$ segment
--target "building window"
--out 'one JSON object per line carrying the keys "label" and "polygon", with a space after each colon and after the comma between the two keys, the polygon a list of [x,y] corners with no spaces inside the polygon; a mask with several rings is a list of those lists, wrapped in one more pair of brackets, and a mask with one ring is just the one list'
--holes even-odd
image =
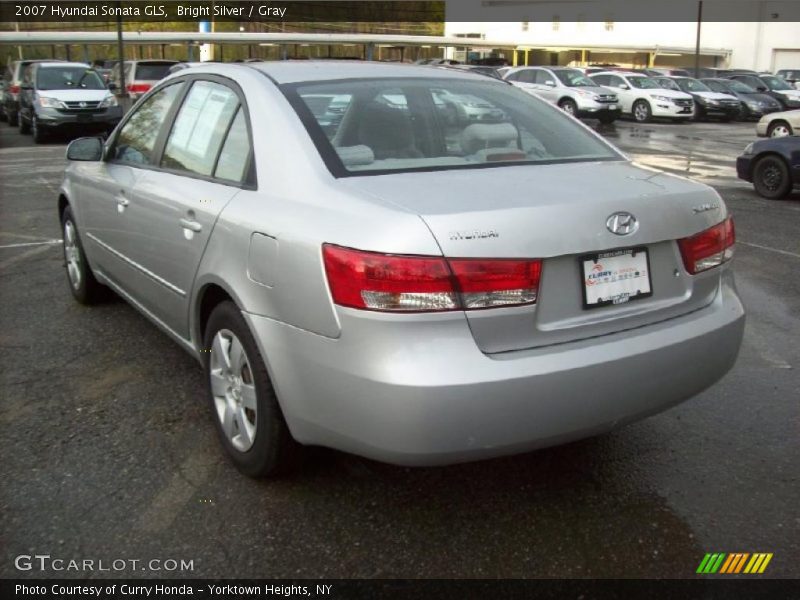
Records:
{"label": "building window", "polygon": [[553,17],[552,24],[552,30],[555,31],[559,31],[560,27],[560,17],[556,15],[556,16]]}
{"label": "building window", "polygon": [[527,21],[523,21],[525,22],[521,22],[521,28],[523,32],[525,32],[529,31],[529,22]]}
{"label": "building window", "polygon": [[613,31],[614,27],[614,21],[608,21],[608,19],[605,23],[605,30],[608,31]]}

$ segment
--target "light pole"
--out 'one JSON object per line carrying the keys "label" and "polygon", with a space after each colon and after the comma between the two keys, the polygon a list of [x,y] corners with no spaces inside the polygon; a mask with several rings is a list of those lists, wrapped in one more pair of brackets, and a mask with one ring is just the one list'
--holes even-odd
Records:
{"label": "light pole", "polygon": [[701,29],[703,5],[703,0],[699,0],[698,3],[697,28],[696,37],[695,58],[694,67],[694,77],[699,78],[700,58],[700,51]]}

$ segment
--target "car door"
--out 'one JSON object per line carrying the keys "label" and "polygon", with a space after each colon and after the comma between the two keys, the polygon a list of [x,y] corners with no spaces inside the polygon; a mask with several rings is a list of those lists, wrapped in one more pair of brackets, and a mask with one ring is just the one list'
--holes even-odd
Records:
{"label": "car door", "polygon": [[511,74],[507,77],[507,80],[512,81],[514,85],[528,92],[537,93],[535,82],[535,74],[537,70],[535,69],[526,68]]}
{"label": "car door", "polygon": [[190,78],[188,89],[165,137],[156,169],[148,170],[135,184],[124,224],[126,240],[125,250],[128,257],[147,276],[136,291],[141,304],[174,332],[188,339],[188,306],[195,275],[212,230],[221,211],[240,190],[250,184],[244,179],[250,174],[251,146],[247,112],[243,94],[226,79],[200,75]]}
{"label": "car door", "polygon": [[636,94],[631,90],[630,85],[623,77],[611,74],[613,75],[608,75],[608,84],[605,86],[611,88],[617,93],[622,112],[631,113],[633,101]]}
{"label": "car door", "polygon": [[130,261],[131,245],[125,225],[130,216],[130,202],[134,186],[147,169],[156,165],[156,145],[161,132],[186,84],[182,81],[177,81],[160,89],[130,111],[119,128],[115,137],[107,146],[105,161],[83,163],[72,179],[79,206],[77,217],[79,226],[85,233],[84,245],[93,267],[126,291],[133,293],[143,275]]}
{"label": "car door", "polygon": [[535,88],[537,93],[547,100],[553,103],[557,102],[559,96],[559,92],[555,75],[548,71],[543,69],[535,69]]}

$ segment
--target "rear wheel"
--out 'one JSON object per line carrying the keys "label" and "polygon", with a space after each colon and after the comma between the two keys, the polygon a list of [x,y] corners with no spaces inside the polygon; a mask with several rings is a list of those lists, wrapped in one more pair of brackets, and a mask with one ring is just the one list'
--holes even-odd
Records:
{"label": "rear wheel", "polygon": [[286,424],[267,370],[256,343],[239,309],[230,301],[218,305],[210,315],[204,338],[206,377],[208,395],[215,424],[221,441],[231,459],[240,471],[252,477],[274,476],[290,470],[298,461],[300,446],[292,437]]}
{"label": "rear wheel", "polygon": [[650,105],[647,101],[643,100],[639,100],[634,103],[632,108],[632,112],[635,120],[642,123],[650,121],[652,115],[652,111]]}
{"label": "rear wheel", "polygon": [[559,107],[567,113],[575,117],[578,109],[576,104],[573,100],[569,99],[564,99],[559,102]]}
{"label": "rear wheel", "polygon": [[791,191],[792,185],[788,166],[782,158],[772,155],[759,159],[754,168],[753,175],[753,181],[754,187],[758,194],[769,199],[779,199],[784,197]]}
{"label": "rear wheel", "polygon": [[769,125],[767,133],[768,137],[782,137],[789,136],[793,135],[793,130],[791,126],[788,122],[784,121],[776,121]]}

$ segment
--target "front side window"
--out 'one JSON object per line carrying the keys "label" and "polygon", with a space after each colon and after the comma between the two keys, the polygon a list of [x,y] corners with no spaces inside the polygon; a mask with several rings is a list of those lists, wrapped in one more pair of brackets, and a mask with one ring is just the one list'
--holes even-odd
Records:
{"label": "front side window", "polygon": [[116,141],[113,156],[115,160],[137,164],[152,164],[154,148],[161,127],[169,111],[183,84],[179,83],[167,86],[148,98],[136,108],[134,112],[121,129]]}
{"label": "front side window", "polygon": [[[545,103],[513,87],[498,82],[432,78],[410,79],[393,78],[384,80],[357,80],[314,83],[286,84],[281,88],[300,115],[324,160],[335,175],[403,171],[597,160],[620,160],[620,156],[605,143]],[[333,122],[319,106],[319,97],[347,98],[346,111]]]}
{"label": "front side window", "polygon": [[[757,91],[750,86],[742,82],[734,80],[731,80],[727,85],[730,90],[735,92],[744,93],[753,93]],[[726,91],[725,89],[720,91]]]}
{"label": "front side window", "polygon": [[212,175],[220,149],[230,124],[239,106],[238,97],[230,88],[214,82],[206,81],[198,81],[193,84],[182,105],[171,130],[161,162],[162,167],[186,171],[205,176]]}
{"label": "front side window", "polygon": [[42,67],[37,70],[36,81],[36,88],[40,90],[59,90],[78,89],[101,90],[107,88],[98,73],[92,69],[81,67]]}

